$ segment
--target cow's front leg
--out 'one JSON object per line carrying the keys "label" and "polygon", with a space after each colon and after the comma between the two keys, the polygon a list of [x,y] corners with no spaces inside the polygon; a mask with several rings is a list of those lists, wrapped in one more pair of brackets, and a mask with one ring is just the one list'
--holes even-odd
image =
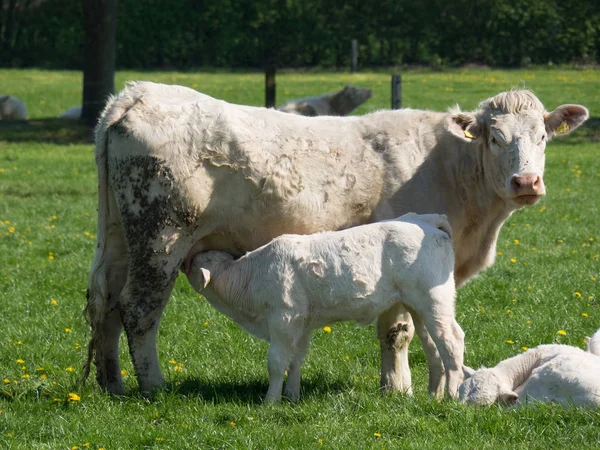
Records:
{"label": "cow's front leg", "polygon": [[408,359],[408,354],[409,346],[414,334],[414,326],[410,315],[402,305],[398,304],[393,306],[379,317],[377,325],[381,352],[381,366],[380,385],[383,390],[390,391],[396,390],[412,396],[411,376]]}

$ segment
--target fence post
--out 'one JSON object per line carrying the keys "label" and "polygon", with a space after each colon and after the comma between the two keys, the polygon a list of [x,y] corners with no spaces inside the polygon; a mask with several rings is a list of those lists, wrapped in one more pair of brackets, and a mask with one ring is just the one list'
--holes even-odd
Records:
{"label": "fence post", "polygon": [[276,101],[276,87],[275,78],[276,72],[275,67],[267,67],[265,70],[265,106],[268,108],[274,108]]}
{"label": "fence post", "polygon": [[392,75],[391,84],[391,109],[402,109],[402,96],[401,79],[401,75]]}
{"label": "fence post", "polygon": [[358,56],[358,43],[356,39],[352,39],[351,42],[351,72],[353,73],[357,72]]}

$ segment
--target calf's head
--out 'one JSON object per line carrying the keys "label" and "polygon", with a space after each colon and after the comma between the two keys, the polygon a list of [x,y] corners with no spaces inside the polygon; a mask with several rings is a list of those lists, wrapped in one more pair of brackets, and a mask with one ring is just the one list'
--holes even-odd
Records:
{"label": "calf's head", "polygon": [[461,402],[473,404],[477,406],[488,406],[497,403],[508,405],[513,405],[518,401],[518,396],[512,389],[508,381],[494,370],[485,368],[475,371],[467,366],[463,366],[463,372],[465,379],[459,389],[459,399]]}
{"label": "calf's head", "polygon": [[474,145],[482,152],[480,164],[485,174],[486,182],[490,183],[497,195],[506,200],[514,203],[517,207],[535,204],[546,192],[543,178],[545,162],[545,149],[547,141],[555,135],[568,134],[582,124],[589,116],[588,110],[580,105],[562,105],[550,113],[545,110],[542,104],[532,92],[525,90],[512,90],[497,95],[480,103],[478,111],[472,112],[454,112],[445,121],[445,128],[457,137]]}

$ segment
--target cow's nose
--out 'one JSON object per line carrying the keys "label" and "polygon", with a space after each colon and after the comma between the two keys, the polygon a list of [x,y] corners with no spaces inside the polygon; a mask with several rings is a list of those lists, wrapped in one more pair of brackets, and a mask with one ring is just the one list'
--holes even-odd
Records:
{"label": "cow's nose", "polygon": [[543,194],[543,184],[542,177],[534,173],[528,173],[521,175],[514,175],[511,180],[511,187],[513,191],[517,196],[522,195],[538,195]]}

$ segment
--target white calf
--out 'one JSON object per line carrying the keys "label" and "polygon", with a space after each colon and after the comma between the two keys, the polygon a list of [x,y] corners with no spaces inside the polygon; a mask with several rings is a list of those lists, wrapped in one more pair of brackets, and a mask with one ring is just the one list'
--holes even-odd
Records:
{"label": "white calf", "polygon": [[27,120],[27,114],[25,104],[21,100],[16,97],[8,95],[3,95],[5,96],[0,96],[0,120]]}
{"label": "white calf", "polygon": [[[193,287],[204,294],[211,304],[229,316],[249,332],[270,342],[268,357],[269,386],[266,402],[278,401],[281,397],[285,370],[289,370],[284,396],[294,400],[299,399],[301,366],[308,347],[312,330],[337,321],[355,321],[361,324],[371,323],[388,310],[402,304],[411,312],[414,321],[423,325],[426,331],[420,335],[427,357],[431,378],[441,377],[443,360],[448,393],[455,398],[462,376],[464,334],[454,318],[455,283],[453,274],[454,258],[449,224],[445,216],[435,214],[425,215],[408,214],[396,219],[334,232],[324,232],[311,235],[284,235],[236,260],[228,253],[220,251],[203,252],[194,256],[188,278]],[[430,385],[439,386],[439,379],[430,380]]]}
{"label": "white calf", "polygon": [[76,120],[81,120],[82,108],[81,106],[73,106],[66,111],[62,113],[57,117],[63,119]]}
{"label": "white calf", "polygon": [[466,379],[459,389],[459,394],[461,401],[478,405],[490,405],[494,403],[525,405],[528,401],[550,401],[565,405],[600,407],[600,329],[588,343],[588,352],[568,345],[542,345],[501,362],[493,368],[484,368],[477,371],[464,367]]}

